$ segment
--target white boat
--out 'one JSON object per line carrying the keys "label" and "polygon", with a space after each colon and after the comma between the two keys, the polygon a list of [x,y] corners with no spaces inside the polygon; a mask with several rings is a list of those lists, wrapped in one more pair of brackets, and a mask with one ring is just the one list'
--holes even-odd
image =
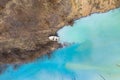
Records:
{"label": "white boat", "polygon": [[59,41],[59,37],[57,36],[49,36],[49,40],[54,41]]}

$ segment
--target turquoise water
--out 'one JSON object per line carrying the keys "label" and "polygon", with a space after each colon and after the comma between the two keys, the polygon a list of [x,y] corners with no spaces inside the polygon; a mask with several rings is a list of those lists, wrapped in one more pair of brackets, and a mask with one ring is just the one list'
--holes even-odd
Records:
{"label": "turquoise water", "polygon": [[0,76],[0,80],[120,80],[120,9],[115,9],[117,10],[113,10],[106,13],[98,14],[92,14],[91,16],[84,18],[75,21],[75,24],[72,26],[74,27],[66,26],[58,32],[58,33],[60,37],[60,42],[63,43],[65,42],[70,43],[75,43],[73,44],[64,48],[56,50],[49,59],[46,55],[42,58],[31,63],[20,66],[17,70],[13,70],[13,67],[11,66],[2,74]]}

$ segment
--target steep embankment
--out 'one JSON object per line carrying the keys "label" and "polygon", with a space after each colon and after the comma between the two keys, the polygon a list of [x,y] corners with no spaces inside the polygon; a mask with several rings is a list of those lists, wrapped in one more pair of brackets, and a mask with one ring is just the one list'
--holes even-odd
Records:
{"label": "steep embankment", "polygon": [[72,25],[74,20],[84,16],[87,16],[91,14],[91,13],[100,12],[105,12],[112,9],[116,8],[120,6],[120,0],[0,0],[0,64],[5,63],[21,63],[33,60],[40,56],[44,54],[49,53],[59,47],[59,45],[57,42],[53,42],[49,41],[48,36],[51,35],[56,35],[56,31],[61,28],[65,25]]}

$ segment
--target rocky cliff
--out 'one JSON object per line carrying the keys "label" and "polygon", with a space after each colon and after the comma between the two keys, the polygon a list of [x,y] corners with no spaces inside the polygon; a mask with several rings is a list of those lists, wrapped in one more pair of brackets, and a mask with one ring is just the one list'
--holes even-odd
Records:
{"label": "rocky cliff", "polygon": [[74,20],[82,17],[87,16],[93,13],[100,12],[105,12],[112,9],[116,8],[120,6],[120,0],[0,0],[0,64],[5,63],[22,63],[26,62],[31,61],[39,57],[44,54],[49,53],[59,47],[59,45],[57,42],[53,42],[48,39],[48,36],[52,35],[56,35],[56,31],[63,27],[65,25],[72,25],[74,22]]}

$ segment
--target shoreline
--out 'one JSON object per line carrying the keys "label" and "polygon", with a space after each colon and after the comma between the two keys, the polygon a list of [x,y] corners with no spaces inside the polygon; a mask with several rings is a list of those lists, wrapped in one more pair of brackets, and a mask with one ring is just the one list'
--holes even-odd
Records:
{"label": "shoreline", "polygon": [[[49,54],[58,48],[60,48],[60,44],[56,42],[53,42],[49,41],[48,37],[51,35],[56,35],[59,30],[68,25],[73,25],[76,20],[84,18],[96,13],[101,14],[101,13],[105,13],[111,10],[118,9],[116,8],[120,7],[120,4],[116,4],[120,2],[120,0],[117,1],[113,0],[111,2],[111,4],[107,4],[106,2],[99,0],[99,5],[96,6],[97,2],[92,0],[91,1],[91,3],[87,2],[86,2],[83,0],[78,0],[78,2],[76,2],[72,0],[66,0],[60,1],[56,3],[48,2],[44,0],[39,1],[39,0],[33,1],[33,3],[29,2],[26,4],[26,2],[22,2],[18,0],[15,1],[17,2],[13,2],[12,0],[10,1],[3,4],[5,4],[2,9],[3,10],[0,10],[2,15],[0,17],[1,22],[0,23],[0,34],[1,32],[0,39],[0,64],[13,64],[18,63],[18,64],[31,62],[45,54]],[[32,6],[27,6],[27,5],[31,5]],[[105,6],[103,9],[103,5]],[[100,8],[97,7],[99,6]]]}

